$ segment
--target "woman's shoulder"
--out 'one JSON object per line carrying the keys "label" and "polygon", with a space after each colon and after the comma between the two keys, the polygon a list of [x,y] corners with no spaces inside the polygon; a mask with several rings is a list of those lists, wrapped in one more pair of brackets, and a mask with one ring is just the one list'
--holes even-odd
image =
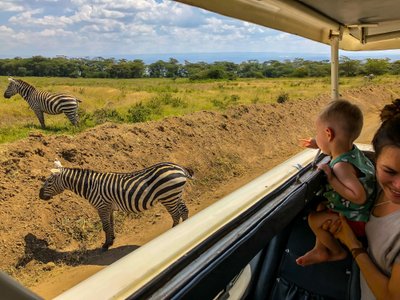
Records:
{"label": "woman's shoulder", "polygon": [[378,224],[380,227],[384,224],[391,225],[387,227],[389,228],[383,228],[383,230],[387,231],[393,229],[391,228],[396,228],[396,229],[400,228],[400,207],[399,209],[380,214],[371,213],[370,218],[368,223],[371,223],[371,225]]}

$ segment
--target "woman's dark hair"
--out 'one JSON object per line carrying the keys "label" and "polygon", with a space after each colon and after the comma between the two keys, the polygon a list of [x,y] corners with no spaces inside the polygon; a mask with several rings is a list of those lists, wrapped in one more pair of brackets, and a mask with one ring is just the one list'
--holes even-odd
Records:
{"label": "woman's dark hair", "polygon": [[400,148],[400,99],[396,99],[391,104],[385,105],[381,112],[380,116],[382,123],[380,127],[375,134],[372,142],[375,152],[377,158],[385,146],[395,146]]}

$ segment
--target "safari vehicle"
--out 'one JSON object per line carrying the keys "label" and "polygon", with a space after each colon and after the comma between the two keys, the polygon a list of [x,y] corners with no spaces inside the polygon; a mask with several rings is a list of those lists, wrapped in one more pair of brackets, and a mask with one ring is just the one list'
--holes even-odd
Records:
{"label": "safari vehicle", "polygon": [[[322,155],[315,150],[307,149],[267,172],[261,176],[156,238],[57,297],[58,300],[74,299],[359,299],[359,271],[349,255],[345,260],[304,267],[297,266],[294,259],[313,247],[314,237],[307,224],[307,214],[312,208],[326,181],[322,173],[315,168],[316,164],[329,161],[329,157]],[[333,1],[299,0],[178,0],[184,3],[236,18],[301,36],[316,41],[331,45],[332,79],[332,98],[337,99],[339,95],[338,84],[338,48],[350,51],[400,49],[400,2],[396,0],[339,0]],[[4,275],[1,283],[1,296],[10,299],[41,299]],[[366,154],[371,154],[369,145],[358,145]]]}

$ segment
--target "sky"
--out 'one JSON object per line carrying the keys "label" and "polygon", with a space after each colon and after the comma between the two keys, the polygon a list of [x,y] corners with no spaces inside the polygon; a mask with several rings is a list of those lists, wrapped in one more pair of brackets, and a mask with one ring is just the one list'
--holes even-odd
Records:
{"label": "sky", "polygon": [[[329,46],[286,33],[211,13],[204,10],[168,0],[0,0],[0,57],[30,57],[36,55],[51,57],[62,55],[69,57],[110,57],[139,54],[168,53],[229,52],[252,52],[309,53],[330,54]],[[383,55],[394,51],[385,51]]]}

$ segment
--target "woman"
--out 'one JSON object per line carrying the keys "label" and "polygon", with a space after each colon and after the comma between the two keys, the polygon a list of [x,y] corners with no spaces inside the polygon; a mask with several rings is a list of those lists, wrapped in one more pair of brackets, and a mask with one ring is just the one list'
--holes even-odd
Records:
{"label": "woman", "polygon": [[385,106],[381,113],[382,124],[376,133],[372,142],[376,155],[376,176],[380,189],[369,220],[366,226],[366,234],[368,242],[368,252],[362,247],[362,243],[358,240],[347,223],[344,217],[333,223],[328,220],[323,227],[328,230],[350,250],[361,271],[361,300],[378,299],[400,299],[400,99],[396,99],[392,104]]}

